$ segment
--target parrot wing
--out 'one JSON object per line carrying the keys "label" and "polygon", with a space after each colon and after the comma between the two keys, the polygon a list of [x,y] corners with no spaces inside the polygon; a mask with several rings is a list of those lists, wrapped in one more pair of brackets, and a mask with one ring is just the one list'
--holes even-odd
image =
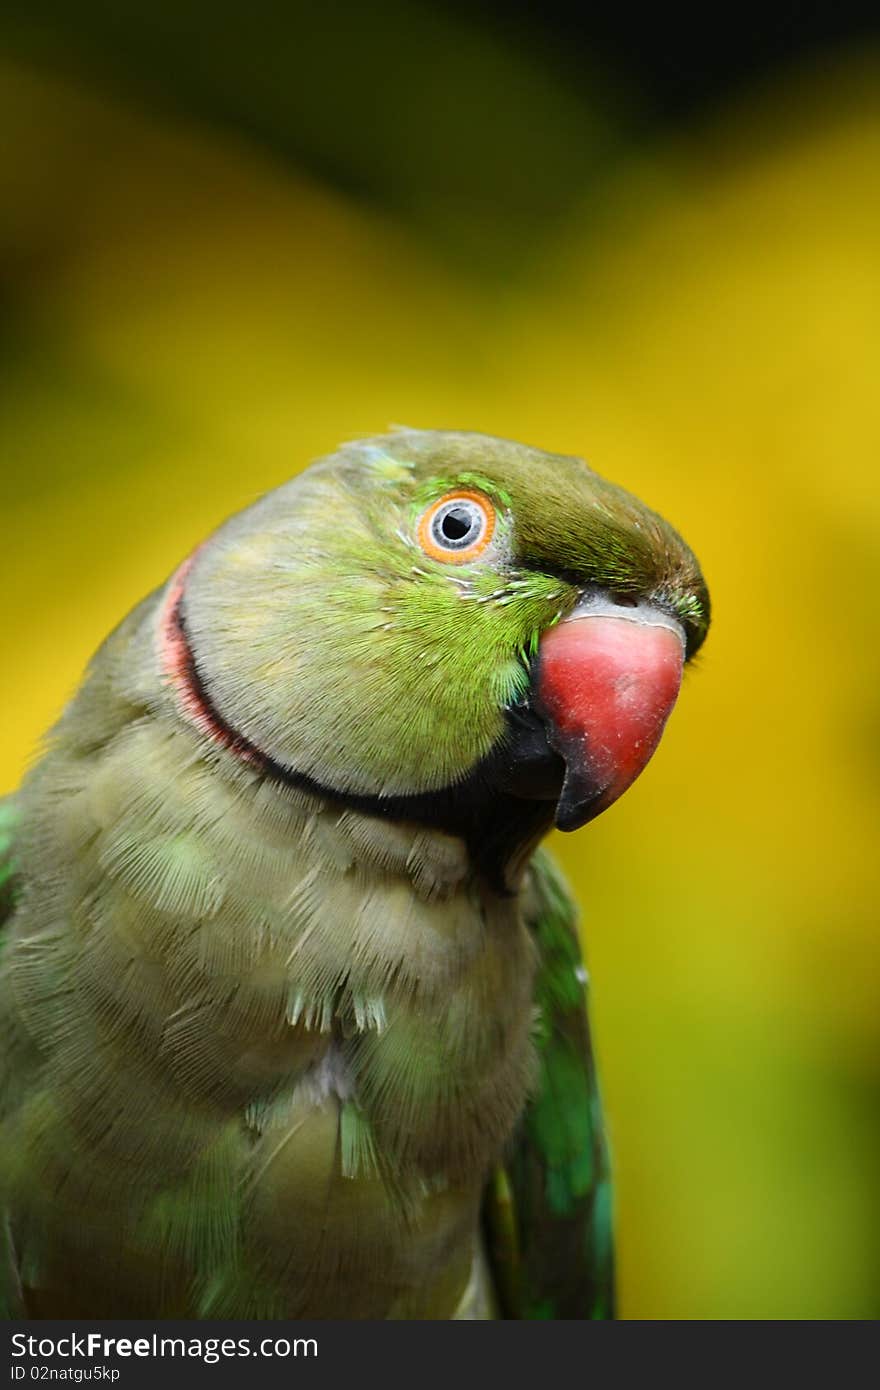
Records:
{"label": "parrot wing", "polygon": [[16,877],[15,852],[15,834],[18,818],[18,811],[13,797],[0,798],[0,927],[11,915],[14,904]]}
{"label": "parrot wing", "polygon": [[535,1000],[537,1011],[536,1040],[539,1063],[538,1079],[505,1162],[491,1178],[484,1209],[488,1251],[502,1317],[525,1319],[612,1319],[615,1315],[612,1197],[609,1157],[586,1008],[586,978],[577,934],[575,905],[559,872],[545,851],[536,852],[526,886],[526,918],[539,953]]}

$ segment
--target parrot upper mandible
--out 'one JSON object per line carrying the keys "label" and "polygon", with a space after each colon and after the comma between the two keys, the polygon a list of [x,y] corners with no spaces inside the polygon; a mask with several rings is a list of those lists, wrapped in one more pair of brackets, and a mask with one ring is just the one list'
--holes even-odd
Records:
{"label": "parrot upper mandible", "polygon": [[611,805],[648,763],[709,620],[709,597],[695,557],[667,522],[581,461],[477,433],[403,430],[347,444],[227,521],[106,639],[20,790],[0,805],[0,1186],[3,1305],[11,1317],[613,1318],[610,1178],[573,904],[540,841],[552,826],[573,831]]}

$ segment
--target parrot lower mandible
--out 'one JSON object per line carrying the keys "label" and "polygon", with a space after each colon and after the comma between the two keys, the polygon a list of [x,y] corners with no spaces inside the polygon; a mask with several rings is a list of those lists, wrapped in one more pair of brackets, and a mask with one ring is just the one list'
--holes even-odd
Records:
{"label": "parrot lower mandible", "polygon": [[20,790],[0,805],[0,1125],[3,1302],[8,1317],[457,1319],[614,1317],[610,1176],[573,905],[540,841],[552,826],[573,831],[607,808],[638,776],[653,752],[709,621],[709,597],[695,557],[665,520],[579,461],[477,433],[400,430],[343,446],[225,523],[106,639]]}

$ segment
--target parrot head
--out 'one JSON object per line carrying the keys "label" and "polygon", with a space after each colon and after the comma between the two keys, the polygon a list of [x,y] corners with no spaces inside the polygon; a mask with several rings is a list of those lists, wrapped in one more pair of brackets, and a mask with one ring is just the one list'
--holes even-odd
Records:
{"label": "parrot head", "polygon": [[180,711],[212,738],[280,779],[381,815],[423,821],[463,833],[481,856],[501,858],[517,840],[533,839],[551,825],[574,830],[607,808],[637,777],[655,750],[679,690],[684,665],[704,642],[710,601],[698,564],[675,530],[636,498],[592,472],[583,461],[472,433],[401,430],[344,446],[227,522],[171,579],[160,616],[159,643],[165,678]]}

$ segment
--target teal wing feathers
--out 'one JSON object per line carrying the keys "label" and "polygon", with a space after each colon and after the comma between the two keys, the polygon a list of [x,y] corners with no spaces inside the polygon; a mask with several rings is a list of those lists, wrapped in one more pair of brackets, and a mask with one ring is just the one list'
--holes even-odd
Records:
{"label": "teal wing feathers", "polygon": [[488,1244],[503,1316],[525,1319],[609,1319],[615,1316],[612,1198],[609,1157],[586,1008],[586,981],[576,929],[574,906],[562,879],[546,852],[539,851],[531,866],[526,911],[540,957],[536,991],[536,1039],[539,1063],[538,1080],[503,1168],[495,1174],[486,1201]]}

